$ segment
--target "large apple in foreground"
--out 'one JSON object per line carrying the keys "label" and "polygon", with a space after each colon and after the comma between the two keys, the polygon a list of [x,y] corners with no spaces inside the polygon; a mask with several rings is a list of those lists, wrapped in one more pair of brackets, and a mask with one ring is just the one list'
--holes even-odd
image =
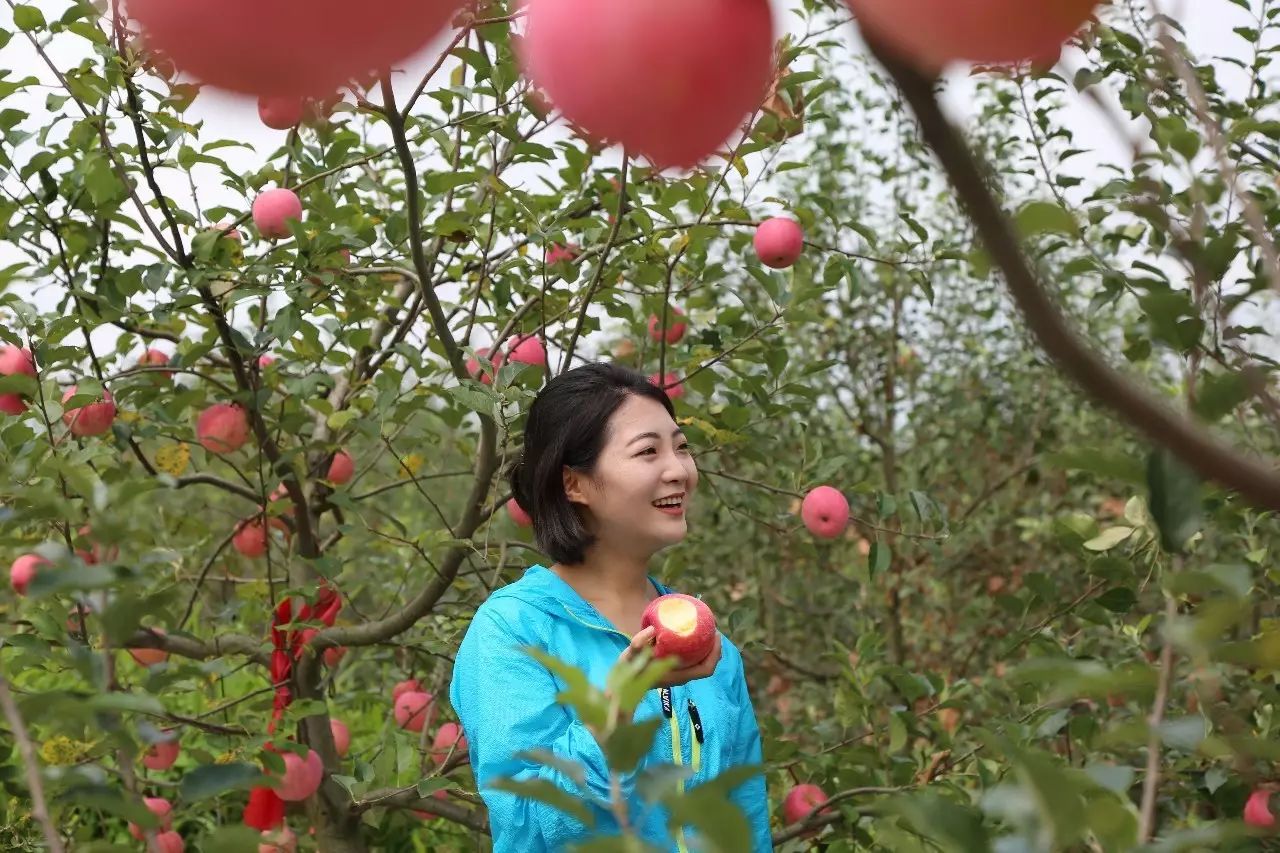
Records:
{"label": "large apple in foreground", "polygon": [[906,60],[925,72],[936,72],[950,62],[964,60],[990,64],[1005,64],[1057,55],[1058,50],[1090,17],[1099,0],[1056,0],[1040,3],[1023,0],[968,0],[962,3],[955,0],[846,0],[865,34],[881,41]]}
{"label": "large apple in foreground", "polygon": [[692,167],[722,147],[762,101],[774,69],[774,37],[772,11],[767,0],[652,0],[636,3],[591,0],[527,0],[526,33],[516,52],[529,79],[560,109],[567,120],[593,136],[618,143],[660,167]]}
{"label": "large apple in foreground", "polygon": [[372,70],[398,63],[428,45],[462,4],[460,0],[365,0],[358,5],[342,0],[217,0],[129,0],[128,13],[140,24],[149,49],[162,52],[179,70],[195,77],[200,83],[255,96],[320,96]]}
{"label": "large apple in foreground", "polygon": [[676,656],[684,666],[692,666],[704,660],[713,650],[718,638],[714,614],[704,602],[691,596],[678,593],[671,593],[657,598],[650,602],[643,613],[641,623],[642,628],[652,626],[656,629],[654,655],[660,657]]}

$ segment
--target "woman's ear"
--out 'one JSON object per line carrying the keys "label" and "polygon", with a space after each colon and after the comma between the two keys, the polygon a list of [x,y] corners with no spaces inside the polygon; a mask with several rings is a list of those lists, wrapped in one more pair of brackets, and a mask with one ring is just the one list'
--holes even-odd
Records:
{"label": "woman's ear", "polygon": [[587,477],[579,472],[574,470],[568,466],[564,466],[562,470],[563,486],[566,497],[570,503],[586,506],[589,502],[587,495]]}

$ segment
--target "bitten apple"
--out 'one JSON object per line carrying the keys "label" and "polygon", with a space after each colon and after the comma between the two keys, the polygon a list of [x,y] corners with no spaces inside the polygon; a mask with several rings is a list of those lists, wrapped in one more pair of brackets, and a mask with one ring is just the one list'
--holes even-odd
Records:
{"label": "bitten apple", "polygon": [[714,614],[704,602],[691,596],[678,593],[672,593],[655,598],[646,608],[642,616],[641,628],[652,626],[656,629],[654,653],[656,657],[676,656],[684,666],[692,666],[704,660],[713,650],[718,638]]}

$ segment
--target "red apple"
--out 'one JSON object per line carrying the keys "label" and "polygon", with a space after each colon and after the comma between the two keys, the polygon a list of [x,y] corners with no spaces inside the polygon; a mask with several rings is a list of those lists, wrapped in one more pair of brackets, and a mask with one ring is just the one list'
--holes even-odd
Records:
{"label": "red apple", "polygon": [[424,726],[427,711],[432,702],[433,697],[430,693],[421,691],[408,691],[399,695],[395,700],[393,713],[397,725],[403,729],[413,732],[421,732]]}
{"label": "red apple", "polygon": [[0,346],[0,376],[5,376],[23,374],[35,378],[36,371],[33,354],[28,349],[11,345]]}
{"label": "red apple", "polygon": [[254,223],[263,237],[269,239],[279,239],[291,237],[291,233],[287,223],[291,221],[300,221],[303,214],[302,202],[293,190],[285,188],[274,188],[262,192],[255,199],[252,205],[252,215]]}
{"label": "red apple", "polygon": [[[789,825],[801,822],[816,808],[827,802],[828,797],[819,786],[812,784],[800,784],[793,787],[787,794],[783,802],[784,824]],[[823,813],[830,813],[830,809],[823,809]]]}
{"label": "red apple", "polygon": [[492,380],[491,374],[500,369],[505,359],[504,354],[498,349],[491,357],[489,348],[478,348],[475,352],[478,357],[483,360],[483,364],[476,358],[467,359],[465,366],[469,376],[474,379],[478,379],[482,384],[491,384]]}
{"label": "red apple", "polygon": [[266,96],[258,98],[258,114],[263,124],[270,128],[280,130],[288,130],[293,128],[303,121],[305,109],[304,99],[299,97],[279,96]]}
{"label": "red apple", "polygon": [[[167,799],[156,797],[144,797],[144,805],[161,820],[160,831],[167,831],[171,829],[172,823],[171,814],[172,808],[171,804]],[[130,834],[136,839],[141,841],[144,837],[143,829],[133,822],[129,822],[128,827]]]}
{"label": "red apple", "polygon": [[1253,827],[1270,829],[1275,826],[1276,820],[1269,807],[1271,790],[1261,788],[1253,791],[1249,797],[1243,810],[1243,818],[1246,824]]}
{"label": "red apple", "polygon": [[1052,3],[1029,3],[1024,0],[971,0],[962,4],[950,0],[847,0],[865,34],[877,39],[923,71],[935,73],[952,61],[967,60],[987,64],[1004,64],[1045,57],[1052,54],[1087,22],[1100,0],[1056,0]]}
{"label": "red apple", "polygon": [[269,542],[268,528],[281,529],[287,536],[289,531],[287,526],[280,518],[269,518],[265,524],[261,515],[239,521],[232,539],[232,544],[236,551],[247,558],[257,558],[262,556],[267,552]]}
{"label": "red apple", "polygon": [[774,29],[768,0],[652,0],[642,3],[603,3],[598,0],[528,0],[525,36],[516,52],[527,76],[563,113],[566,119],[591,135],[621,143],[633,153],[643,155],[659,167],[692,167],[722,146],[762,100],[773,72]]}
{"label": "red apple", "polygon": [[143,765],[149,769],[156,770],[166,770],[174,764],[180,752],[180,745],[176,737],[173,741],[159,742],[151,745],[144,754],[142,760]]}
{"label": "red apple", "polygon": [[804,497],[801,508],[802,520],[811,533],[821,538],[833,539],[842,534],[848,523],[850,515],[848,501],[841,492],[832,487],[823,485],[810,490]]}
{"label": "red apple", "polygon": [[[100,399],[65,411],[62,418],[72,434],[79,437],[97,436],[109,431],[117,411],[114,401],[110,392],[104,389]],[[77,386],[73,385],[66,389],[61,399],[64,404],[76,394]]]}
{"label": "red apple", "polygon": [[52,565],[49,561],[35,554],[27,554],[18,557],[11,565],[10,572],[10,584],[17,595],[24,596],[31,581],[36,577],[39,567]]}
{"label": "red apple", "polygon": [[249,437],[249,425],[245,410],[236,404],[218,403],[207,407],[199,416],[197,422],[197,436],[201,445],[210,452],[218,454],[231,453],[245,444]]}
{"label": "red apple", "polygon": [[[145,667],[149,667],[165,661],[169,657],[168,652],[162,649],[154,648],[129,648],[129,653],[138,664]],[[164,636],[165,632],[159,628],[152,628],[151,631],[158,635]]]}
{"label": "red apple", "polygon": [[[24,374],[34,378],[36,374],[34,358],[30,350],[12,345],[0,346],[0,376]],[[0,412],[12,415],[20,415],[26,411],[27,405],[22,395],[15,393],[0,394]]]}
{"label": "red apple", "polygon": [[184,853],[185,847],[184,841],[181,835],[176,831],[171,830],[163,832],[157,834],[155,838],[155,848],[161,853]]}
{"label": "red apple", "polygon": [[772,268],[778,269],[790,267],[801,256],[803,249],[803,230],[797,222],[788,218],[776,217],[765,220],[757,227],[753,240],[755,250],[762,263]]}
{"label": "red apple", "polygon": [[286,751],[282,755],[285,765],[285,771],[281,779],[281,784],[276,790],[277,795],[287,802],[299,802],[313,795],[318,789],[323,779],[324,769],[321,758],[314,750],[308,749],[305,757]]}
{"label": "red apple", "polygon": [[307,4],[230,0],[214,3],[176,2],[172,0],[130,0],[128,12],[140,26],[150,48],[162,51],[178,68],[204,84],[250,95],[316,96],[343,86],[350,78],[402,61],[429,44],[462,4],[459,0],[367,0],[357,9],[345,0],[308,0]]}
{"label": "red apple", "polygon": [[270,830],[262,832],[262,840],[258,846],[258,853],[297,853],[297,838],[295,833],[285,825],[277,830]]}
{"label": "red apple", "polygon": [[[425,821],[438,820],[439,816],[429,812],[415,809],[410,812],[420,819]],[[445,801],[449,798],[445,789],[438,789],[431,795],[435,799]]]}
{"label": "red apple", "polygon": [[[686,331],[686,322],[669,318],[671,325],[664,329],[660,326],[661,320],[657,314],[651,314],[648,323],[648,333],[652,340],[659,342],[665,338],[667,345],[674,345],[682,339]],[[684,312],[677,307],[671,306],[670,313],[678,317],[684,317]]]}
{"label": "red apple", "polygon": [[570,262],[576,259],[579,253],[579,247],[573,244],[562,245],[553,242],[545,255],[545,261],[546,265],[550,266],[560,262]]}
{"label": "red apple", "polygon": [[515,499],[511,497],[506,504],[506,510],[513,521],[518,525],[524,527],[529,527],[533,524],[531,517]]}
{"label": "red apple", "polygon": [[392,693],[392,698],[394,703],[403,694],[407,692],[421,692],[422,688],[419,680],[411,678],[397,683],[394,687]]}
{"label": "red apple", "polygon": [[468,751],[468,745],[467,740],[459,724],[454,722],[444,722],[438,729],[434,737],[431,754],[436,764],[441,765],[449,758],[451,753],[466,756]]}
{"label": "red apple", "polygon": [[355,468],[353,459],[346,450],[340,450],[335,453],[328,470],[327,479],[336,484],[341,485],[350,481],[353,477]]}
{"label": "red apple", "polygon": [[667,373],[660,378],[656,373],[647,377],[650,383],[664,390],[669,398],[673,401],[684,396],[684,389],[683,385],[679,380],[678,375],[674,373]]}
{"label": "red apple", "polygon": [[115,546],[104,547],[93,540],[91,525],[82,525],[77,532],[77,538],[84,544],[88,544],[88,548],[76,548],[75,553],[85,564],[97,564],[103,562],[113,562],[119,557],[119,548]]}
{"label": "red apple", "polygon": [[[142,367],[150,367],[162,366],[168,364],[170,360],[170,356],[160,349],[154,348],[149,348],[137,359],[137,366]],[[170,378],[174,375],[173,371],[158,372],[160,376]]]}
{"label": "red apple", "polygon": [[339,757],[344,757],[348,754],[350,745],[350,735],[349,728],[342,722],[334,718],[330,718],[330,724],[331,732],[335,745],[336,752]]}
{"label": "red apple", "polygon": [[510,349],[507,357],[510,362],[526,364],[542,367],[547,367],[547,352],[544,344],[537,336],[532,335],[518,339]]}
{"label": "red apple", "polygon": [[698,598],[678,593],[671,593],[657,598],[650,602],[642,615],[641,628],[654,626],[656,630],[654,653],[656,657],[676,656],[684,666],[691,666],[701,662],[711,653],[719,639],[714,615],[708,606]]}

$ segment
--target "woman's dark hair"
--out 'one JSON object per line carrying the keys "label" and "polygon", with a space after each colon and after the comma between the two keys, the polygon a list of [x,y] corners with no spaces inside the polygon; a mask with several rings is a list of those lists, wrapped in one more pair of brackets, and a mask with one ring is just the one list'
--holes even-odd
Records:
{"label": "woman's dark hair", "polygon": [[538,394],[529,411],[524,433],[523,449],[509,467],[507,475],[514,499],[531,517],[538,548],[558,563],[570,565],[581,563],[594,538],[565,494],[562,470],[565,466],[589,476],[593,473],[606,438],[609,419],[629,396],[645,397],[660,403],[675,418],[674,408],[665,391],[650,383],[643,374],[621,365],[594,363],[577,367],[551,379]]}

